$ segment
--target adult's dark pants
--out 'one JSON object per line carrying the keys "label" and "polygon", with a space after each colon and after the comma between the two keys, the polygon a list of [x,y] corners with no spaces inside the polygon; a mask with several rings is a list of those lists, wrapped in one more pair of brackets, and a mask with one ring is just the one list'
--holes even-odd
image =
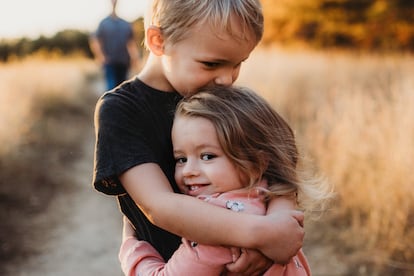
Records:
{"label": "adult's dark pants", "polygon": [[127,79],[128,75],[129,65],[121,64],[105,64],[104,67],[104,74],[106,82],[107,90],[110,90],[117,86],[121,83]]}

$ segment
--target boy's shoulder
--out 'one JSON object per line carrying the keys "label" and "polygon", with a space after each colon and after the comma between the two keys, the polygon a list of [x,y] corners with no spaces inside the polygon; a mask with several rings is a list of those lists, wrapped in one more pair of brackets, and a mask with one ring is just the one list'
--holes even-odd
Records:
{"label": "boy's shoulder", "polygon": [[160,91],[147,85],[137,78],[136,78],[123,82],[122,84],[110,91],[105,93],[99,100],[99,104],[106,108],[123,110],[132,109],[136,112],[140,110],[148,110],[148,107],[165,108],[166,105],[175,107],[175,106],[181,98],[177,93],[172,93]]}

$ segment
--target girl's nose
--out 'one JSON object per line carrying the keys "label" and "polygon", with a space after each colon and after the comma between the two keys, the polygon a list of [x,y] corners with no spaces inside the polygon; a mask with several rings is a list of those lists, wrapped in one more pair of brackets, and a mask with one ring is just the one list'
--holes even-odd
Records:
{"label": "girl's nose", "polygon": [[195,161],[187,160],[187,161],[182,170],[183,176],[185,176],[186,177],[199,175],[199,171],[197,165]]}

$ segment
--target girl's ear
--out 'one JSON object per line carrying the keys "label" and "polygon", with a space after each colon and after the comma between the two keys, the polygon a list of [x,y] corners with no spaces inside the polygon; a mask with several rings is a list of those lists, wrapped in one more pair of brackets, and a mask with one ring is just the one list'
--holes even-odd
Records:
{"label": "girl's ear", "polygon": [[155,26],[151,26],[147,29],[146,34],[146,41],[147,45],[151,52],[158,56],[161,56],[164,52],[164,39],[161,32],[160,28],[159,28]]}

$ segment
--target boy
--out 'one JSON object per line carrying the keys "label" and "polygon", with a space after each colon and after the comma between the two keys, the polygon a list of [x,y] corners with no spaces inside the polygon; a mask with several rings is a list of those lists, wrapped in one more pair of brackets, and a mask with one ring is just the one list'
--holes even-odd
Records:
{"label": "boy", "polygon": [[[233,246],[258,249],[269,258],[280,263],[286,263],[301,248],[304,234],[302,227],[303,213],[288,209],[273,213],[274,204],[268,205],[269,215],[261,216],[234,213],[181,194],[174,181],[174,160],[170,136],[175,106],[181,98],[196,93],[200,88],[219,85],[230,86],[238,76],[241,64],[260,41],[263,30],[263,17],[259,0],[204,0],[200,1],[186,0],[153,0],[151,15],[146,22],[146,44],[150,51],[147,62],[136,78],[105,94],[97,103],[95,116],[96,138],[95,164],[93,183],[97,190],[110,195],[117,195],[121,210],[135,227],[138,238],[150,242],[166,261],[180,245],[180,236],[205,244]],[[267,259],[258,255],[255,250],[244,250],[237,262],[227,267],[230,271],[252,275],[264,270],[272,264]],[[243,230],[239,229],[237,225],[244,225]]]}

